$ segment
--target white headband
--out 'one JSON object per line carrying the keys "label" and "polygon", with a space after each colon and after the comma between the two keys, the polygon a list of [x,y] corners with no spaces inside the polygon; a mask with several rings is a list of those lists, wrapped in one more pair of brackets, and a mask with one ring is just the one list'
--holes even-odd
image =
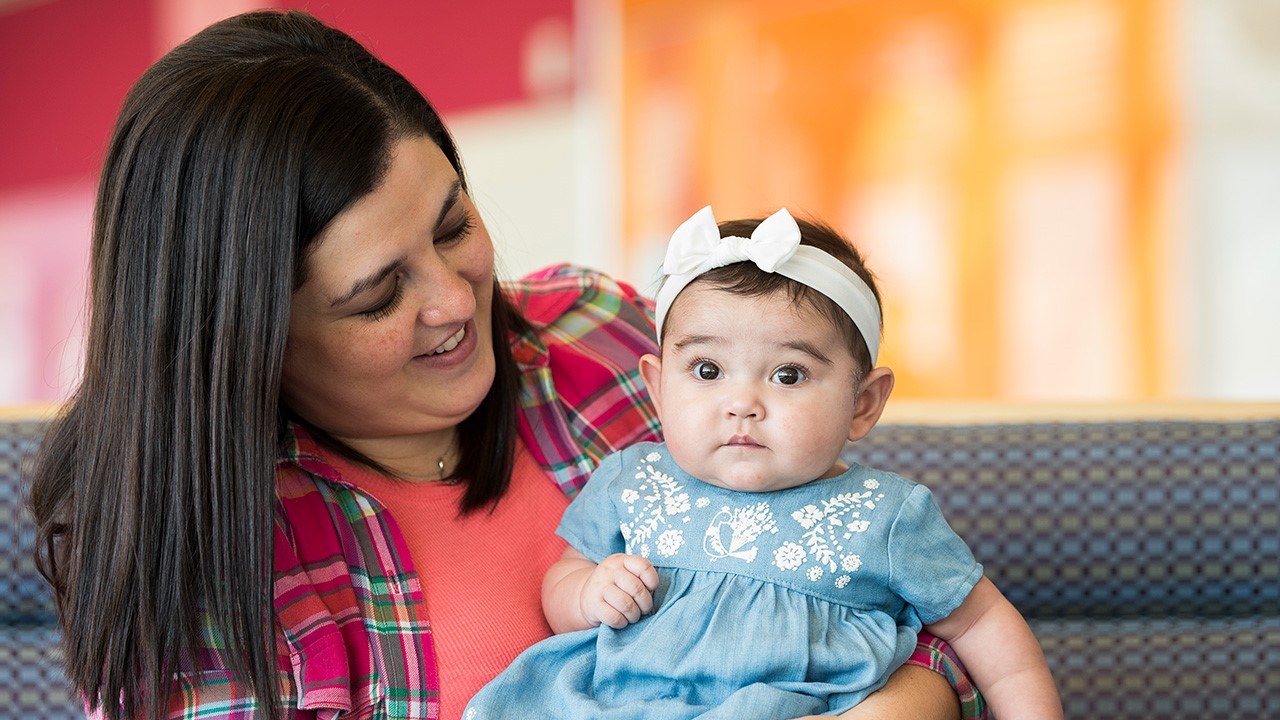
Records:
{"label": "white headband", "polygon": [[656,296],[657,337],[661,338],[665,317],[678,294],[697,277],[713,269],[742,261],[751,261],[763,271],[782,275],[817,290],[833,301],[846,312],[862,335],[874,367],[877,361],[880,333],[880,309],[870,288],[851,268],[815,247],[800,245],[801,231],[793,218],[784,207],[758,225],[749,238],[721,237],[711,207],[707,205],[686,221],[673,233],[663,265],[665,279]]}

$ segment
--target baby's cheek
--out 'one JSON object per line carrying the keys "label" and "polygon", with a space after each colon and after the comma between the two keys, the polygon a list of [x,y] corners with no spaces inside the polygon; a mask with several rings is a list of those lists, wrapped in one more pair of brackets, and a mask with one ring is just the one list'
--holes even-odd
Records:
{"label": "baby's cheek", "polygon": [[669,452],[673,461],[688,473],[699,476],[699,471],[703,465],[702,456],[699,452],[696,437],[692,437],[684,423],[678,421],[669,425],[664,426],[664,434]]}

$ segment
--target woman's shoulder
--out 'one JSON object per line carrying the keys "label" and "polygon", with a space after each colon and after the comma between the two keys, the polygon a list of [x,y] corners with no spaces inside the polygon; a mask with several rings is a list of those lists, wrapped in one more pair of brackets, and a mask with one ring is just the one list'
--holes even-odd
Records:
{"label": "woman's shoulder", "polygon": [[632,285],[599,271],[573,264],[557,264],[539,270],[520,278],[502,283],[504,292],[527,320],[536,327],[547,327],[555,324],[568,315],[589,311],[594,314],[603,313],[607,316],[623,316],[636,315],[652,323],[653,309],[652,301],[638,292]]}

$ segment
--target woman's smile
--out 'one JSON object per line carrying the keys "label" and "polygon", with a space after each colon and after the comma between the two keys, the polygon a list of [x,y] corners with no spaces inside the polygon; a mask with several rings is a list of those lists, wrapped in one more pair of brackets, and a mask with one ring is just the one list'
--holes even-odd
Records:
{"label": "woman's smile", "polygon": [[433,349],[413,357],[412,361],[416,364],[434,369],[449,369],[457,367],[467,361],[473,354],[477,346],[476,340],[477,336],[474,321],[469,320],[455,333],[444,342]]}
{"label": "woman's smile", "polygon": [[430,352],[426,355],[436,355],[448,352],[454,350],[459,344],[465,336],[465,324],[452,336],[443,344]]}

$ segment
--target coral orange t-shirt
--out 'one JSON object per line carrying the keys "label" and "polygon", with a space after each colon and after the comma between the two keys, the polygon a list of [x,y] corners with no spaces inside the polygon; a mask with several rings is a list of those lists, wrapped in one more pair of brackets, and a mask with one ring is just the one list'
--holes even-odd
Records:
{"label": "coral orange t-shirt", "polygon": [[422,584],[439,665],[441,719],[457,720],[474,692],[502,671],[522,650],[552,634],[541,607],[541,582],[546,571],[561,555],[567,544],[554,533],[569,500],[529,454],[523,444],[518,442],[515,467],[509,491],[491,513],[483,509],[459,517],[458,506],[466,487],[433,482],[394,481],[328,452],[324,458],[338,469],[346,480],[376,498],[389,510],[402,531]]}

